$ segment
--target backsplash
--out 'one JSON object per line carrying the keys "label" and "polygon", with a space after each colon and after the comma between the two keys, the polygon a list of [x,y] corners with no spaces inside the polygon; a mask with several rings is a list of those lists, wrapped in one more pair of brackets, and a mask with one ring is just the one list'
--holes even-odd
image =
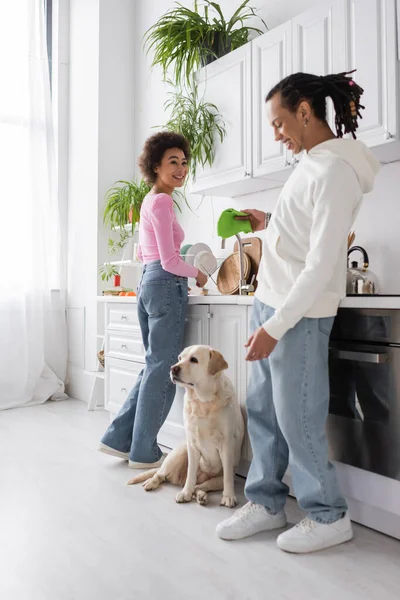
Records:
{"label": "backsplash", "polygon": [[[355,243],[365,248],[369,255],[371,271],[377,276],[380,294],[400,294],[400,215],[400,161],[388,165],[384,165],[377,177],[374,191],[364,197],[363,204],[354,226],[356,233]],[[204,197],[189,195],[188,197],[192,212],[186,205],[182,209],[182,214],[178,213],[178,218],[185,232],[185,243],[205,242],[209,245],[217,257],[227,256],[232,250],[236,238],[227,239],[225,250],[221,250],[221,240],[216,234],[218,217],[223,210],[231,207],[236,209],[253,208],[272,212],[280,192],[280,188],[261,193],[248,195],[238,199]],[[211,290],[216,288],[210,281],[207,287]]]}

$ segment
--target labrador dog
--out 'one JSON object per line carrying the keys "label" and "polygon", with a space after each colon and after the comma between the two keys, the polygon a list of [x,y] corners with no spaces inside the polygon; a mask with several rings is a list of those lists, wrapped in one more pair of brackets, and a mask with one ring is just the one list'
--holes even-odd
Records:
{"label": "labrador dog", "polygon": [[171,367],[170,374],[172,382],[187,389],[184,398],[184,423],[187,441],[175,449],[167,456],[160,468],[147,471],[130,480],[127,485],[143,482],[144,490],[149,491],[158,488],[162,482],[166,481],[183,488],[176,496],[177,503],[190,502],[194,497],[200,505],[206,505],[208,500],[207,492],[222,490],[221,506],[234,507],[237,503],[234,490],[234,469],[239,463],[244,432],[244,420],[231,381],[223,372],[229,366],[221,354],[207,346],[197,345],[186,348],[179,357],[178,363]]}

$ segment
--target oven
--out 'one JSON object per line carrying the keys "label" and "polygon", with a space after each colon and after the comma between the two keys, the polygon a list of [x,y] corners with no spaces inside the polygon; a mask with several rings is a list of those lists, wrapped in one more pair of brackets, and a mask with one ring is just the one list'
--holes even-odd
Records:
{"label": "oven", "polygon": [[331,334],[329,356],[330,390],[330,403],[327,430],[331,459],[400,481],[400,310],[354,309],[344,308],[339,310]]}

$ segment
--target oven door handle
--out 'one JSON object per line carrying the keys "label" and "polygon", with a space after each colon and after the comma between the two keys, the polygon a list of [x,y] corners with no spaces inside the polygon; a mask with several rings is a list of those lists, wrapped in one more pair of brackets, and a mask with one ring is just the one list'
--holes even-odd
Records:
{"label": "oven door handle", "polygon": [[331,348],[331,353],[335,358],[354,361],[370,363],[381,364],[387,362],[388,358],[388,353],[373,353],[358,351],[347,350],[343,350]]}

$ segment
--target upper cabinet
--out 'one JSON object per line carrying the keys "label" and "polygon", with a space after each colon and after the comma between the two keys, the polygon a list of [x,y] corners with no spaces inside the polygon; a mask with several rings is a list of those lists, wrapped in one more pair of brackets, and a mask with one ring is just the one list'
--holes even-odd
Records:
{"label": "upper cabinet", "polygon": [[358,69],[353,77],[363,89],[362,104],[366,106],[362,113],[363,117],[359,122],[357,137],[375,150],[376,155],[383,161],[389,161],[399,158],[398,110],[399,106],[398,89],[398,65],[396,27],[396,0],[347,0],[345,4],[348,38],[346,48],[346,70]]}
{"label": "upper cabinet", "polygon": [[197,79],[199,99],[203,97],[209,102],[216,104],[219,112],[223,117],[226,131],[226,139],[221,143],[219,138],[215,139],[215,158],[212,168],[198,169],[195,183],[190,190],[194,193],[218,186],[229,186],[250,176],[251,162],[251,110],[250,106],[251,92],[251,49],[249,43],[210,64],[199,72]]}
{"label": "upper cabinet", "polygon": [[[366,107],[359,122],[358,137],[372,149],[379,159],[385,162],[400,159],[397,37],[396,32],[396,0],[328,0],[259,37],[198,72],[198,80],[205,99],[216,104],[226,123],[227,134],[222,144],[217,141],[215,162],[212,167],[203,170],[192,187],[191,192],[220,196],[234,197],[281,186],[290,174],[297,161],[280,143],[275,142],[273,130],[267,121],[265,109],[265,96],[276,83],[289,74],[300,71],[322,75],[356,69],[355,80],[365,90],[361,101]],[[334,113],[332,103],[328,98],[327,118],[334,131]]]}
{"label": "upper cabinet", "polygon": [[[292,73],[299,72],[310,73],[323,76],[332,73],[344,72],[345,68],[346,29],[345,14],[345,0],[335,0],[316,7],[296,17],[292,21],[293,56]],[[330,126],[334,129],[334,114],[332,102],[328,98],[327,109],[327,119]]]}
{"label": "upper cabinet", "polygon": [[213,194],[221,196],[233,197],[254,191],[258,191],[260,184],[252,178],[252,105],[251,43],[250,43],[228,54],[199,71],[197,78],[199,98],[204,98],[208,102],[215,104],[225,123],[226,136],[221,144],[218,136],[215,140],[215,158],[212,167],[198,168],[195,181],[191,186],[191,193]]}
{"label": "upper cabinet", "polygon": [[[273,131],[266,118],[265,109],[265,98],[270,89],[278,82],[292,72],[292,45],[291,24],[288,23],[278,27],[270,32],[255,39],[252,44],[252,75],[253,87],[252,101],[253,123],[253,177],[266,177],[272,173],[279,174],[282,170],[289,167],[291,158],[282,143],[277,143],[274,139]],[[284,179],[288,176],[283,174]]]}
{"label": "upper cabinet", "polygon": [[345,64],[345,17],[344,6],[345,0],[335,0],[316,7],[294,18],[291,22],[291,27],[293,42],[293,61],[292,66],[293,72],[304,72],[319,75],[326,75],[330,73],[343,71]]}

